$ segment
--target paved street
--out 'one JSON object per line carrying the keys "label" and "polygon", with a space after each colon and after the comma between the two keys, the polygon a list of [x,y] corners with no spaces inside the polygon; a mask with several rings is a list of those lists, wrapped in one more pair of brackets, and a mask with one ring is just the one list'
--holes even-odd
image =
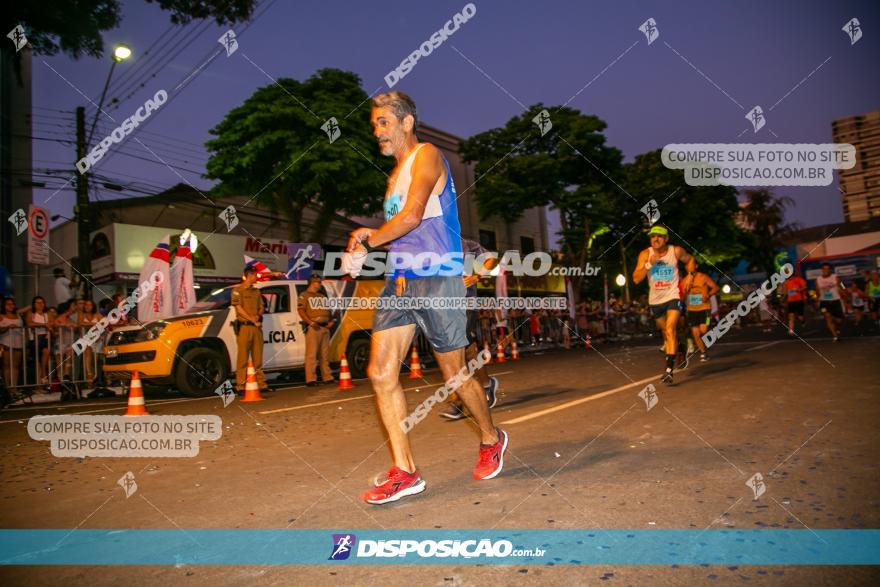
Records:
{"label": "paved street", "polygon": [[[202,443],[198,457],[161,459],[62,459],[51,456],[47,444],[27,437],[27,418],[40,413],[123,414],[120,399],[7,409],[0,413],[0,487],[3,528],[231,528],[358,529],[511,528],[530,529],[879,528],[877,463],[880,459],[877,350],[880,337],[849,337],[834,345],[815,324],[814,334],[802,340],[756,332],[730,333],[712,348],[710,363],[693,362],[669,388],[658,383],[662,357],[654,343],[547,351],[488,367],[501,383],[500,401],[493,415],[511,437],[503,474],[496,479],[479,483],[470,476],[477,454],[477,438],[471,422],[444,422],[434,412],[411,433],[416,459],[428,488],[423,494],[386,506],[368,506],[357,499],[375,474],[389,467],[389,455],[367,381],[358,380],[354,390],[294,387],[276,390],[263,403],[222,405],[220,398],[147,397],[150,414],[220,415],[224,425],[222,439]],[[379,579],[388,584],[595,584],[601,580],[625,584],[758,581],[762,584],[844,584],[876,582],[879,573],[873,567],[635,566],[505,566],[339,567],[1,567],[7,584],[48,584],[81,579],[97,584],[164,582],[178,584],[246,584],[257,578],[268,584],[364,584]],[[401,378],[412,409],[441,384],[436,368],[418,380]],[[116,482],[127,470],[134,473],[139,490],[127,500]],[[649,411],[637,395],[649,382],[656,385],[659,402]],[[756,501],[746,482],[757,472],[763,475],[767,491]]]}

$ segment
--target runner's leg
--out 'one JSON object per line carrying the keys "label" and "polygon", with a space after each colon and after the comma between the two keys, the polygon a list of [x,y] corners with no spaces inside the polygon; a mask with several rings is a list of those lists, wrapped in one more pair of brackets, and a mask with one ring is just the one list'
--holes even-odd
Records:
{"label": "runner's leg", "polygon": [[[484,364],[475,371],[474,376],[483,388],[490,384],[488,372]],[[478,353],[482,351],[482,349],[478,349],[476,343],[470,343],[465,349],[465,359],[467,363],[476,360]]]}
{"label": "runner's leg", "polygon": [[[474,378],[470,377],[456,390],[459,397],[464,403],[480,429],[481,439],[482,444],[495,444],[498,440],[496,429],[489,411],[486,395],[484,391]],[[437,360],[445,381],[448,381],[465,366],[464,361],[464,349],[457,349],[446,353],[439,352],[435,353]]]}
{"label": "runner's leg", "polygon": [[399,381],[400,368],[410,346],[416,328],[415,323],[376,331],[372,334],[371,354],[368,372],[376,397],[379,413],[388,436],[394,465],[410,473],[416,470],[408,437],[401,427],[401,423],[406,419],[408,410],[404,393]]}

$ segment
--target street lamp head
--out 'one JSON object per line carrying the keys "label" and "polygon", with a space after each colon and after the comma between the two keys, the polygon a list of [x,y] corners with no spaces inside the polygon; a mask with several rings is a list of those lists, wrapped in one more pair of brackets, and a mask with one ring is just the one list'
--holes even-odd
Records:
{"label": "street lamp head", "polygon": [[114,49],[113,55],[113,59],[118,62],[126,59],[131,56],[132,51],[127,45],[123,44],[118,44]]}
{"label": "street lamp head", "polygon": [[721,289],[724,294],[729,294],[731,290],[731,288],[729,284],[724,284]]}
{"label": "street lamp head", "polygon": [[618,286],[623,287],[626,283],[626,279],[624,275],[622,274],[618,274],[615,280],[615,281]]}

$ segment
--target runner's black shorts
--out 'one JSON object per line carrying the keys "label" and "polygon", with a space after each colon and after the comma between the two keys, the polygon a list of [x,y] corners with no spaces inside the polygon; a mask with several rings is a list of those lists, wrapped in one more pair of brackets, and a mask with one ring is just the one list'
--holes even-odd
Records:
{"label": "runner's black shorts", "polygon": [[787,312],[790,314],[794,314],[799,316],[803,318],[805,314],[805,308],[803,299],[796,301],[792,301],[787,303]]}
{"label": "runner's black shorts", "polygon": [[673,299],[663,303],[649,306],[653,316],[656,319],[665,318],[668,310],[681,311],[680,300],[678,299]]}
{"label": "runner's black shorts", "polygon": [[[377,331],[414,324],[418,327],[435,350],[439,352],[448,352],[468,346],[466,310],[462,307],[443,309],[428,308],[410,309],[396,309],[378,308],[375,312],[372,330]],[[465,289],[462,277],[458,276],[438,276],[407,278],[402,298],[452,298],[459,299],[465,297]],[[393,276],[386,279],[386,283],[379,297],[384,298],[396,297],[396,282]]]}
{"label": "runner's black shorts", "polygon": [[479,311],[475,310],[467,310],[466,314],[467,320],[467,333],[468,344],[477,344],[477,333],[479,329]]}
{"label": "runner's black shorts", "polygon": [[868,298],[867,303],[868,301],[868,312],[877,312],[880,307],[880,298]]}
{"label": "runner's black shorts", "polygon": [[710,323],[710,310],[688,310],[687,315],[687,324],[691,327],[696,327],[704,325],[708,326]]}
{"label": "runner's black shorts", "polygon": [[844,317],[842,302],[839,300],[835,300],[831,301],[820,301],[820,312],[829,312],[832,316],[836,318],[843,319]]}

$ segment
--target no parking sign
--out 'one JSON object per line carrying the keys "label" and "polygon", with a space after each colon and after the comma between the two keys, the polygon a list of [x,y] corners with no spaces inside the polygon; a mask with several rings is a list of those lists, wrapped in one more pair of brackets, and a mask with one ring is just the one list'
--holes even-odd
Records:
{"label": "no parking sign", "polygon": [[48,237],[49,237],[49,217],[47,211],[30,204],[28,218],[28,236],[27,257],[28,263],[48,265],[50,261]]}

